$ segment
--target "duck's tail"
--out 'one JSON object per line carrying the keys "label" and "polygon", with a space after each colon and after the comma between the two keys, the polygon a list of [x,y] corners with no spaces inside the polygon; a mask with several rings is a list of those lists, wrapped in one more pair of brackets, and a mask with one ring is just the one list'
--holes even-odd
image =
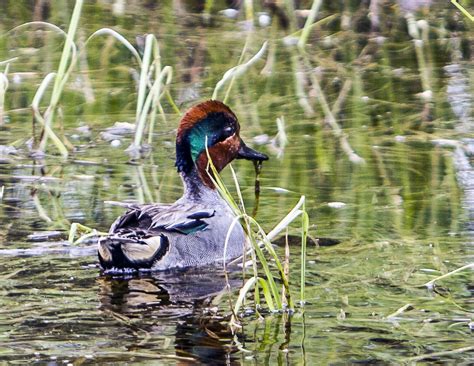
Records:
{"label": "duck's tail", "polygon": [[165,234],[161,234],[140,239],[124,236],[119,236],[116,233],[99,239],[98,246],[98,253],[100,264],[103,270],[109,272],[122,271],[150,270],[156,262],[160,260],[166,255],[169,250],[169,241]]}

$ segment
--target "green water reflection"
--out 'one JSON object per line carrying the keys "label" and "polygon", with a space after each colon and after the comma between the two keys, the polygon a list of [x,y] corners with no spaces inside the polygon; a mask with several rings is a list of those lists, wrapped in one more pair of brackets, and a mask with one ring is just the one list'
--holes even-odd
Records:
{"label": "green water reflection", "polygon": [[[34,29],[5,33],[17,25],[32,20],[45,20],[66,28],[74,3],[51,1],[21,2],[3,1],[0,16],[0,61],[17,57],[10,65],[4,124],[0,126],[0,146],[14,146],[15,154],[0,148],[0,187],[4,187],[0,210],[0,360],[18,364],[30,363],[73,364],[134,362],[139,363],[292,364],[401,363],[423,354],[463,350],[423,360],[472,363],[473,276],[469,269],[441,282],[433,292],[422,285],[432,278],[473,262],[472,211],[453,156],[454,147],[438,146],[432,140],[446,138],[460,143],[472,133],[472,26],[443,1],[418,11],[415,17],[429,21],[428,40],[421,47],[426,66],[421,70],[400,4],[380,3],[380,31],[372,30],[366,2],[350,1],[344,6],[325,2],[318,19],[329,17],[315,27],[306,50],[310,68],[287,37],[297,27],[291,18],[287,29],[256,26],[250,36],[249,56],[270,39],[268,55],[235,84],[228,102],[241,121],[243,138],[272,157],[262,168],[259,220],[268,230],[305,194],[311,222],[310,235],[341,240],[337,246],[308,247],[307,304],[293,315],[273,314],[258,322],[252,314],[245,317],[243,330],[234,338],[226,328],[227,301],[219,292],[225,287],[220,271],[172,273],[115,278],[100,276],[93,241],[73,247],[66,242],[69,224],[76,221],[104,231],[123,210],[104,201],[172,202],[182,194],[181,182],[174,168],[174,136],[179,116],[165,103],[166,120],[158,120],[151,156],[134,165],[123,150],[131,143],[128,135],[115,147],[101,134],[118,121],[134,122],[137,68],[128,51],[109,38],[98,38],[89,45],[87,55],[71,79],[61,101],[64,134],[75,148],[65,164],[50,145],[45,160],[31,159],[26,143],[32,135],[31,101],[41,80],[58,66],[63,40],[53,33]],[[160,43],[163,64],[175,68],[171,92],[181,110],[210,96],[224,72],[237,63],[247,34],[241,20],[228,19],[217,11],[227,7],[221,0],[214,4],[210,24],[203,21],[201,2],[162,1],[128,1],[122,14],[111,2],[87,2],[84,7],[78,37],[83,39],[99,28],[112,27],[132,41],[138,34],[155,33]],[[327,123],[311,78],[315,74],[353,150],[365,160],[365,166],[352,163]],[[234,163],[248,207],[253,207],[254,167],[242,161]],[[271,140],[278,133],[276,119],[283,116],[288,143],[280,157]],[[291,246],[292,282],[299,283],[299,246]],[[48,241],[32,233],[58,230]],[[345,87],[348,93],[338,108],[336,101]],[[431,99],[426,95],[425,83],[431,86]],[[255,4],[255,11],[269,11],[260,4]],[[302,1],[299,8],[308,9],[312,4]],[[297,225],[289,233],[298,235]]]}

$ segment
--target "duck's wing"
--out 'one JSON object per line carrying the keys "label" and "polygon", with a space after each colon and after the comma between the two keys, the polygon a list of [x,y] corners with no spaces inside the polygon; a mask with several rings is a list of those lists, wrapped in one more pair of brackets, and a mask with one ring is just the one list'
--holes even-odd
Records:
{"label": "duck's wing", "polygon": [[130,207],[126,213],[117,219],[111,227],[108,236],[100,239],[99,244],[99,258],[101,265],[104,269],[149,269],[166,255],[175,241],[175,236],[188,235],[205,229],[208,225],[205,219],[213,217],[216,211],[210,209],[205,209],[192,204],[187,205],[146,205]]}

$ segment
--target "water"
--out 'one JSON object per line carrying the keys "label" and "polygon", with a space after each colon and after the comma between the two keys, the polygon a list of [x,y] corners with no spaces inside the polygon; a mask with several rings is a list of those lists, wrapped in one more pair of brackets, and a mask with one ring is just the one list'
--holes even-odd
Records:
{"label": "water", "polygon": [[[473,262],[472,199],[472,152],[472,131],[472,46],[469,42],[469,24],[441,1],[416,15],[432,26],[423,50],[432,98],[427,102],[413,42],[407,33],[402,12],[380,7],[381,33],[371,33],[363,5],[351,4],[348,11],[352,31],[340,31],[340,16],[327,19],[311,37],[307,49],[311,66],[309,70],[295,50],[280,41],[292,31],[257,27],[252,33],[248,58],[269,38],[273,63],[260,61],[233,87],[229,103],[239,117],[245,140],[272,156],[263,166],[259,220],[268,231],[295,205],[301,194],[307,197],[311,236],[338,239],[338,245],[308,247],[306,305],[292,314],[269,314],[259,321],[251,311],[242,320],[243,328],[233,337],[227,326],[229,311],[222,275],[218,269],[123,277],[104,276],[99,273],[94,240],[72,246],[66,241],[70,224],[75,221],[104,231],[123,210],[104,201],[172,202],[181,195],[181,184],[173,166],[175,128],[180,117],[165,103],[166,120],[157,124],[151,156],[134,165],[123,151],[130,143],[129,135],[112,144],[101,134],[118,121],[134,122],[136,65],[125,48],[105,38],[96,38],[88,48],[87,60],[69,82],[61,102],[65,134],[75,149],[67,163],[60,161],[52,144],[44,161],[31,159],[26,143],[33,133],[29,105],[41,80],[58,66],[62,40],[51,32],[21,31],[4,35],[7,30],[33,19],[44,19],[65,28],[72,10],[72,3],[56,3],[41,10],[17,2],[5,4],[0,20],[0,60],[19,56],[10,66],[8,90],[5,101],[5,124],[0,127],[0,149],[0,187],[4,187],[0,208],[0,360],[12,363],[170,363],[291,364],[397,363],[415,361],[414,357],[435,353],[423,362],[440,360],[459,364],[472,362],[473,271],[466,270],[439,282],[433,291],[422,285],[435,277]],[[163,64],[175,68],[171,92],[181,109],[209,97],[224,72],[237,63],[246,35],[242,22],[214,14],[205,26],[199,4],[174,2],[161,5],[126,4],[122,15],[121,2],[84,5],[79,35],[84,38],[101,27],[111,26],[132,41],[138,33],[153,32],[159,37]],[[331,107],[348,79],[352,85],[337,117],[354,151],[366,160],[365,166],[351,163],[330,128],[324,125],[324,116],[309,77],[316,72]],[[241,160],[235,165],[249,211],[253,206],[253,165]],[[278,132],[276,120],[283,115],[288,142],[280,158],[269,142]],[[291,246],[291,280],[298,300],[299,246],[297,239]],[[323,5],[321,18],[341,12],[335,5]],[[236,290],[241,282],[235,273],[231,283]],[[303,82],[295,87],[295,74]],[[297,224],[289,232],[298,236]],[[215,10],[226,8],[219,1]],[[228,171],[223,176],[232,185]]]}

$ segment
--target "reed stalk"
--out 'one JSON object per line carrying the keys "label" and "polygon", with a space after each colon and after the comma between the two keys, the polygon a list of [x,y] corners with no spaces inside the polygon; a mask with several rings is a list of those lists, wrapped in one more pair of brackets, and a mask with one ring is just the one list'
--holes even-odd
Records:
{"label": "reed stalk", "polygon": [[[56,111],[60,98],[62,94],[69,75],[68,71],[68,64],[72,64],[74,62],[76,55],[76,48],[74,40],[78,25],[82,8],[83,0],[76,0],[69,26],[58,69],[55,75],[54,83],[50,102],[42,118],[45,130],[52,130],[52,126],[54,119],[54,115]],[[50,133],[44,133],[39,145],[39,150],[43,152],[46,150],[47,142],[48,138],[52,136]],[[60,151],[63,158],[67,158],[68,152],[64,145],[55,144]],[[35,118],[38,119],[39,113],[35,113]],[[41,100],[42,95],[40,95],[38,100]]]}
{"label": "reed stalk", "polygon": [[306,211],[305,206],[305,202],[303,202],[301,217],[302,222],[301,225],[301,253],[300,286],[300,305],[304,305],[306,297],[305,296],[306,270],[306,250],[307,240],[309,225],[309,217]]}
{"label": "reed stalk", "polygon": [[14,62],[18,60],[18,57],[14,57],[9,59],[1,61],[0,62],[0,66],[7,65],[10,63]]}
{"label": "reed stalk", "polygon": [[258,52],[251,58],[245,63],[236,66],[228,70],[224,74],[222,78],[216,85],[212,95],[212,99],[217,99],[218,93],[221,88],[228,82],[234,83],[233,82],[234,79],[242,75],[256,62],[262,57],[266,50],[268,42],[264,42],[262,46]]}
{"label": "reed stalk", "polygon": [[288,14],[289,24],[289,28],[292,32],[297,26],[297,19],[295,13],[295,7],[294,0],[283,0],[283,4],[287,14]]}
{"label": "reed stalk", "polygon": [[244,0],[245,10],[246,20],[249,24],[249,28],[250,30],[253,26],[254,20],[254,11],[253,0]]}
{"label": "reed stalk", "polygon": [[[285,253],[283,267],[284,273],[287,278],[289,277],[290,263],[290,250],[288,238],[288,229],[287,227],[285,234],[285,240],[284,255]],[[284,286],[282,289],[282,295],[281,295],[283,299],[286,299],[286,289]],[[288,307],[288,305],[285,301],[284,306]]]}
{"label": "reed stalk", "polygon": [[[32,107],[34,118],[43,125],[43,134],[39,149],[43,152],[45,152],[48,137],[51,138],[56,147],[65,159],[68,155],[68,150],[62,142],[53,131],[52,126],[53,115],[50,113],[56,108],[52,106],[53,96],[57,102],[62,91],[57,85],[55,91],[53,88],[50,104],[47,109],[47,113],[41,115],[40,108],[40,103],[47,89],[53,78],[58,78],[58,73],[50,73],[43,80],[35,94],[31,107]],[[60,67],[70,59],[71,59],[71,65],[77,54],[77,50],[75,45],[68,36],[62,29],[53,24],[39,21],[29,22],[16,27],[9,31],[9,33],[26,27],[35,26],[42,26],[50,29],[62,35],[66,40],[61,59]],[[77,13],[77,4],[76,2],[75,12],[76,11],[75,20],[77,24],[79,16]],[[67,80],[68,73],[64,71],[63,76]],[[75,31],[73,26],[70,30]],[[65,81],[62,86],[64,88]]]}
{"label": "reed stalk", "polygon": [[7,63],[4,71],[0,73],[0,126],[4,124],[4,117],[5,97],[9,84],[8,77],[9,63]]}
{"label": "reed stalk", "polygon": [[444,279],[453,275],[459,272],[469,269],[474,269],[474,263],[470,263],[445,274],[435,278],[425,283],[423,286],[430,288],[431,287],[438,281]]}
{"label": "reed stalk", "polygon": [[421,81],[423,92],[427,92],[431,91],[431,84],[429,72],[426,62],[425,57],[423,50],[423,44],[427,41],[427,37],[426,33],[422,30],[422,36],[420,34],[416,20],[412,13],[407,13],[406,18],[408,27],[408,31],[414,42],[416,56],[420,73]]}
{"label": "reed stalk", "polygon": [[[47,123],[40,111],[40,103],[49,85],[56,76],[56,73],[49,73],[42,81],[35,94],[32,102],[31,106],[35,120],[39,122],[43,127],[44,131],[43,133],[49,137],[56,146],[59,151],[64,158],[67,158],[68,154],[67,148],[53,130],[50,124]],[[40,151],[45,151],[40,148]]]}
{"label": "reed stalk", "polygon": [[36,209],[37,209],[38,215],[40,218],[48,223],[52,223],[53,221],[48,215],[42,205],[40,200],[36,189],[32,190],[32,195],[33,203]]}
{"label": "reed stalk", "polygon": [[471,352],[474,351],[474,346],[466,346],[468,347],[463,347],[447,351],[433,352],[428,353],[403,359],[402,361],[405,363],[410,364],[427,359],[430,360],[438,359],[444,357],[446,358],[443,359],[447,359],[445,356],[450,356],[458,354]]}
{"label": "reed stalk", "polygon": [[314,0],[309,14],[308,18],[307,18],[300,37],[298,41],[298,47],[302,50],[304,50],[309,34],[311,27],[315,20],[318,14],[320,6],[321,6],[322,2],[322,0]]}
{"label": "reed stalk", "polygon": [[313,117],[315,114],[315,112],[309,101],[309,99],[305,91],[306,78],[299,58],[297,54],[293,51],[291,58],[294,76],[295,93],[298,98],[298,102],[301,107],[304,111],[306,117]]}
{"label": "reed stalk", "polygon": [[[128,150],[134,160],[141,155],[142,140],[148,122],[149,133],[148,143],[152,143],[152,134],[158,110],[165,120],[164,110],[160,101],[164,95],[176,113],[180,113],[167,88],[172,79],[172,70],[170,66],[161,67],[159,45],[154,35],[148,35],[146,38],[144,56],[142,60],[138,51],[120,33],[108,28],[102,28],[89,36],[78,54],[74,39],[77,29],[82,6],[82,0],[77,0],[74,8],[67,34],[54,24],[43,22],[34,22],[26,23],[12,30],[17,30],[23,27],[34,25],[40,25],[45,26],[63,35],[66,39],[57,72],[48,74],[36,92],[32,106],[35,119],[43,126],[44,132],[39,145],[39,150],[45,152],[48,138],[52,140],[64,158],[68,157],[68,150],[53,131],[52,125],[58,104],[66,83],[78,60],[85,61],[83,55],[89,42],[97,36],[105,35],[112,36],[128,49],[139,63],[141,71],[138,92],[138,97],[136,111],[136,128],[133,142]],[[40,111],[40,103],[53,78],[54,84],[49,105],[43,115]],[[154,74],[154,80],[150,78]]]}
{"label": "reed stalk", "polygon": [[[340,143],[341,147],[348,157],[351,162],[357,164],[365,164],[365,160],[356,153],[352,148],[348,140],[346,135],[338,124],[336,119],[330,108],[324,93],[320,85],[320,83],[317,77],[314,73],[310,73],[310,79],[319,101],[324,114],[326,120],[331,127],[335,136],[339,138]],[[303,54],[301,54],[302,58],[303,58],[306,69],[311,70],[311,65],[308,58]]]}
{"label": "reed stalk", "polygon": [[[272,272],[262,250],[257,241],[255,233],[251,228],[252,224],[256,225],[261,233],[265,234],[257,222],[252,218],[246,214],[242,196],[238,182],[236,178],[235,172],[231,166],[230,166],[240,201],[240,207],[235,201],[230,194],[214,166],[208,154],[209,166],[208,173],[219,192],[233,210],[237,217],[243,219],[250,243],[251,243],[251,253],[255,270],[254,275],[255,279],[258,274],[256,270],[257,262],[254,260],[257,258],[262,267],[267,279],[268,285],[265,289],[269,289],[278,309],[281,309],[282,303]],[[226,258],[226,250],[230,236],[233,226],[231,226],[228,231],[224,248],[224,258]],[[282,266],[273,250],[275,259],[282,269]],[[284,282],[289,283],[285,278]],[[270,244],[271,251],[273,249]],[[252,254],[256,254],[256,258]],[[238,313],[238,311],[234,311],[234,313]]]}
{"label": "reed stalk", "polygon": [[[149,90],[144,103],[140,112],[137,122],[134,141],[132,146],[136,148],[140,147],[146,125],[147,118],[152,118],[152,121],[154,121],[156,114],[156,109],[151,107],[159,105],[159,101],[164,94],[162,90],[162,83],[165,87],[170,84],[172,80],[172,69],[170,66],[166,66],[159,72],[158,77],[154,82],[152,86]],[[150,112],[152,113],[150,117]]]}

